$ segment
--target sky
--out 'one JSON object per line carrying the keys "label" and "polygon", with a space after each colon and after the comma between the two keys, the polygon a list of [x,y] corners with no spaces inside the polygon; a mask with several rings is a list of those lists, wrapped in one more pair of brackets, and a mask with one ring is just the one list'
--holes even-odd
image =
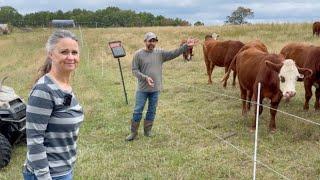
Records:
{"label": "sky", "polygon": [[0,6],[11,6],[17,10],[21,14],[42,11],[55,11],[59,10],[66,11],[78,8],[94,11],[98,9],[103,9],[110,6],[117,7],[124,10],[133,10],[137,12],[149,12],[155,15],[162,15],[169,18],[178,18],[189,21],[192,24],[197,21],[201,21],[207,25],[223,24],[227,16],[231,14],[237,7],[241,6],[252,9],[254,13],[254,17],[246,20],[252,23],[264,23],[301,22],[312,22],[320,19],[320,0],[236,0],[180,0],[146,0],[0,0]]}

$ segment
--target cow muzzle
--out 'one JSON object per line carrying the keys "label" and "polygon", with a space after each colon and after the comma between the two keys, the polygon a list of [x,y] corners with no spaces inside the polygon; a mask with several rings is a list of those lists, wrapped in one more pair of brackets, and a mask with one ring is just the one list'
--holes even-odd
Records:
{"label": "cow muzzle", "polygon": [[284,98],[287,100],[288,100],[293,97],[295,96],[296,92],[294,91],[287,91],[283,93]]}

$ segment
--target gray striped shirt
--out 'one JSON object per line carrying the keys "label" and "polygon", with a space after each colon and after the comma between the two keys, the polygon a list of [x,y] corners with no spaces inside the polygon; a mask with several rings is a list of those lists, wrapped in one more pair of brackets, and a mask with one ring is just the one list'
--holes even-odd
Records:
{"label": "gray striped shirt", "polygon": [[[79,127],[82,122],[84,117],[82,108],[79,104],[73,92],[65,92],[46,74],[37,81],[30,94],[27,106],[26,122],[27,144],[27,152],[26,167],[37,176],[39,180],[64,175],[71,171],[76,159],[76,142],[78,135]],[[63,104],[66,94],[72,95],[72,98],[70,106]]]}
{"label": "gray striped shirt", "polygon": [[[171,51],[166,51],[159,49],[155,49],[151,51],[146,51],[145,49],[141,49],[136,52],[133,58],[132,65],[132,70],[133,74],[137,77],[138,83],[138,88],[136,88],[140,91],[149,92],[153,92],[158,91],[162,89],[162,64],[167,61],[171,60],[177,57],[187,50],[188,47],[186,43],[179,48]],[[146,80],[147,76],[152,78],[154,82],[154,86],[153,88],[148,85]]]}

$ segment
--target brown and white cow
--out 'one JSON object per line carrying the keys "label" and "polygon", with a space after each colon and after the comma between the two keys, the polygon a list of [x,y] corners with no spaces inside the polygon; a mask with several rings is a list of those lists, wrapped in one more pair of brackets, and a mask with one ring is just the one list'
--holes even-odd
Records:
{"label": "brown and white cow", "polygon": [[316,35],[316,36],[320,36],[320,22],[314,22],[313,25],[313,36]]}
{"label": "brown and white cow", "polygon": [[[187,51],[183,52],[183,54],[182,54],[184,59],[188,61],[192,60],[192,56],[194,55],[193,52],[193,47],[192,46],[188,46]],[[187,41],[186,39],[183,39],[180,44],[181,47],[183,45],[188,42]]]}
{"label": "brown and white cow", "polygon": [[[294,96],[296,92],[295,87],[297,79],[302,76],[298,73],[301,73],[306,76],[310,75],[312,73],[311,70],[304,68],[297,68],[294,61],[290,59],[285,59],[282,55],[274,54],[270,54],[254,48],[249,48],[241,52],[235,57],[236,65],[236,69],[238,77],[240,88],[241,94],[241,98],[244,100],[242,104],[242,111],[243,115],[246,115],[249,107],[246,103],[247,99],[250,101],[253,95],[252,101],[261,103],[264,98],[269,98],[271,101],[271,107],[270,111],[271,117],[269,125],[269,128],[273,133],[276,129],[275,117],[276,115],[278,106],[282,98],[289,99]],[[259,101],[257,101],[257,91],[259,81],[261,84],[261,93]],[[255,118],[253,121],[251,130],[255,130]],[[260,106],[259,111],[259,116],[263,110],[263,106]],[[255,107],[255,115],[257,109]]]}
{"label": "brown and white cow", "polygon": [[219,34],[215,33],[214,33],[210,35],[206,35],[205,37],[205,41],[210,40],[208,39],[219,40],[217,39],[221,36]]}
{"label": "brown and white cow", "polygon": [[319,100],[320,98],[320,48],[319,46],[315,46],[303,43],[290,43],[284,47],[281,51],[281,54],[287,58],[289,58],[293,59],[296,63],[298,67],[308,68],[312,70],[313,74],[310,76],[304,78],[305,98],[304,109],[307,110],[309,109],[309,102],[312,96],[312,86],[316,87],[315,94],[316,98],[315,102],[314,107],[316,110],[320,110]]}
{"label": "brown and white cow", "polygon": [[[215,66],[221,67],[225,67],[225,73],[228,70],[233,58],[244,45],[242,42],[238,41],[229,40],[227,41],[220,41],[216,40],[213,38],[207,38],[204,43],[203,46],[203,50],[204,58],[206,66],[208,78],[208,84],[212,84],[212,80],[211,77],[213,70]],[[233,77],[233,83],[231,84],[235,85],[236,72],[235,69],[231,69],[234,70]],[[226,83],[222,86],[226,87]]]}

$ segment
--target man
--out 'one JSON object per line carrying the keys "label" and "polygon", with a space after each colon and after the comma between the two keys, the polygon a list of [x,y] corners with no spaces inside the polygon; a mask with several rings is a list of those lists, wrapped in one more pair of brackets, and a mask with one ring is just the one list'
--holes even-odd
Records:
{"label": "man", "polygon": [[156,44],[158,41],[157,35],[152,32],[147,32],[144,37],[145,48],[138,50],[135,54],[133,58],[132,65],[132,70],[133,74],[137,77],[138,83],[138,87],[136,93],[136,99],[135,106],[131,123],[131,134],[125,138],[128,141],[132,141],[137,137],[139,125],[142,118],[142,113],[147,100],[148,100],[148,107],[144,122],[144,136],[151,137],[151,131],[155,117],[159,94],[162,87],[162,64],[177,57],[187,50],[188,46],[194,47],[199,41],[196,39],[189,38],[185,44],[176,49],[172,51],[166,51],[158,49],[155,49]]}

